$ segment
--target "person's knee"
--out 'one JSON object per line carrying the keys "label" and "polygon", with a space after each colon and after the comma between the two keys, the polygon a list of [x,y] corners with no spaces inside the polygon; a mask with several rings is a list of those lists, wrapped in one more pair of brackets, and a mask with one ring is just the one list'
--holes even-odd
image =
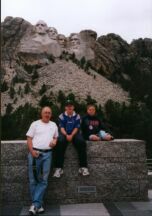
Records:
{"label": "person's knee", "polygon": [[104,140],[108,141],[112,140],[112,136],[109,134],[107,134],[104,138]]}
{"label": "person's knee", "polygon": [[44,179],[42,179],[41,184],[42,186],[43,184],[43,188],[47,188],[48,184],[48,180]]}
{"label": "person's knee", "polygon": [[47,184],[48,180],[48,176],[50,176],[48,174],[44,174],[42,178],[44,184]]}
{"label": "person's knee", "polygon": [[90,135],[89,138],[90,141],[98,141],[102,139],[98,136],[96,135]]}
{"label": "person's knee", "polygon": [[46,171],[44,171],[42,175],[42,179],[43,183],[46,183],[47,185],[49,174],[50,171],[48,170]]}

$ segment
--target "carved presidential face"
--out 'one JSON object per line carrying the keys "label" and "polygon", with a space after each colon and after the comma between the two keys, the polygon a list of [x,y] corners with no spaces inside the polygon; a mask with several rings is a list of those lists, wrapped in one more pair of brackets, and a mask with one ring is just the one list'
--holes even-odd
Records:
{"label": "carved presidential face", "polygon": [[80,32],[80,36],[82,41],[88,45],[89,47],[93,49],[94,48],[97,37],[97,33],[95,31],[89,30],[84,30]]}
{"label": "carved presidential face", "polygon": [[75,34],[71,36],[70,39],[70,44],[72,47],[76,47],[80,45],[80,39],[78,34]]}
{"label": "carved presidential face", "polygon": [[48,28],[46,23],[43,21],[41,20],[37,22],[35,28],[36,33],[41,34],[46,34]]}
{"label": "carved presidential face", "polygon": [[49,27],[48,30],[48,34],[51,39],[56,39],[58,34],[57,30],[53,27]]}
{"label": "carved presidential face", "polygon": [[58,43],[59,43],[61,47],[65,47],[66,45],[66,37],[64,35],[60,34],[59,34],[57,38],[58,39]]}

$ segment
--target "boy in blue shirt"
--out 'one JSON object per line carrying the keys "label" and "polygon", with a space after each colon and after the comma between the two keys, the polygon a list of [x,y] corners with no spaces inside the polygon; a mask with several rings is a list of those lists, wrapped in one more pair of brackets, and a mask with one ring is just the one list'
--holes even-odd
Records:
{"label": "boy in blue shirt", "polygon": [[79,159],[79,163],[80,167],[78,172],[84,176],[90,175],[87,166],[87,164],[86,143],[82,136],[80,132],[80,115],[75,112],[74,109],[74,105],[72,101],[68,100],[66,103],[65,108],[65,112],[60,115],[59,118],[59,132],[60,132],[57,144],[55,148],[55,168],[56,166],[55,172],[53,176],[57,178],[60,178],[63,173],[64,155],[69,142],[72,142],[74,146],[77,151]]}

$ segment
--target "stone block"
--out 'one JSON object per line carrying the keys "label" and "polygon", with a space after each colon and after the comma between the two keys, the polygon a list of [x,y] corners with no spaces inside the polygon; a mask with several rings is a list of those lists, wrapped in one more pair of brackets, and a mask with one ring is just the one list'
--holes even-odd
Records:
{"label": "stone block", "polygon": [[[87,142],[88,167],[90,171],[90,176],[83,177],[78,174],[78,160],[77,153],[72,144],[69,144],[65,155],[64,174],[59,180],[52,177],[53,169],[51,171],[49,178],[49,182],[45,197],[46,203],[57,204],[83,203],[100,202],[105,200],[114,201],[148,200],[148,186],[146,160],[145,142],[138,140],[121,139],[108,142]],[[27,155],[28,153],[26,141],[2,141],[1,149],[2,155],[1,159],[2,193],[2,201],[6,203],[20,202],[26,204],[30,204],[30,199],[27,164]]]}

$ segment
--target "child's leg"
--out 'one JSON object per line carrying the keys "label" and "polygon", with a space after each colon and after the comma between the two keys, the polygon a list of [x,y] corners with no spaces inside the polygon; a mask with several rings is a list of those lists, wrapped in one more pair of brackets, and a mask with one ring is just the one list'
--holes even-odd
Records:
{"label": "child's leg", "polygon": [[99,137],[103,140],[104,140],[108,141],[113,140],[112,134],[111,136],[110,134],[105,132],[104,130],[100,130],[99,135]]}

